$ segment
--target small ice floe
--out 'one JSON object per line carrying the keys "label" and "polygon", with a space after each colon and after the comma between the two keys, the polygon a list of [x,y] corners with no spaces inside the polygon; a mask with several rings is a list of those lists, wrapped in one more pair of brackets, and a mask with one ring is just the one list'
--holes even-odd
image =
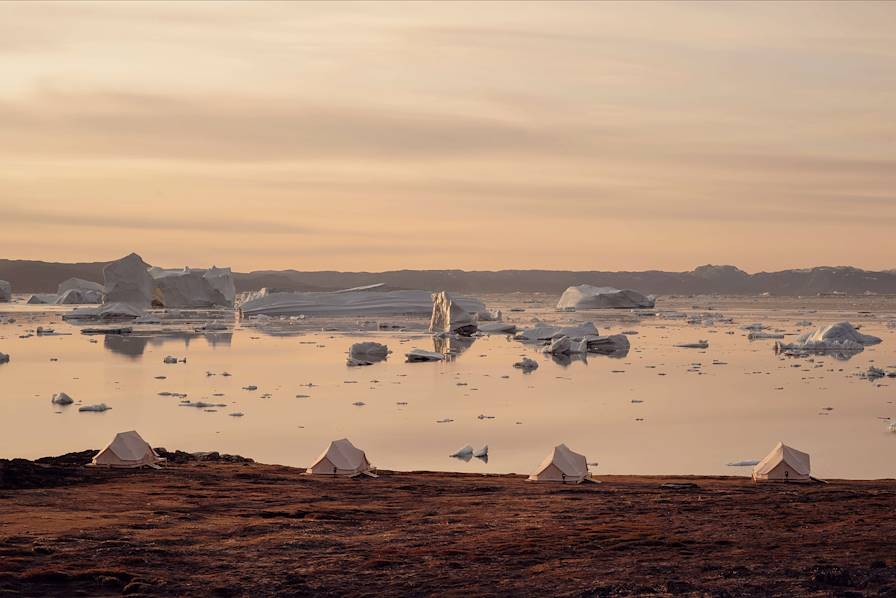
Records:
{"label": "small ice floe", "polygon": [[72,398],[65,392],[54,393],[52,397],[51,403],[59,405],[69,405],[74,402]]}
{"label": "small ice floe", "polygon": [[474,452],[473,453],[473,457],[484,459],[488,457],[489,452],[488,445],[484,445],[482,448]]}
{"label": "small ice floe", "polygon": [[873,366],[869,366],[868,370],[861,376],[871,381],[873,381],[887,376],[887,372],[880,368]]}
{"label": "small ice floe", "polygon": [[759,460],[743,460],[741,461],[731,462],[726,464],[727,466],[732,467],[751,467],[757,465],[759,462]]}
{"label": "small ice floe", "polygon": [[353,403],[352,404],[352,405],[358,407],[362,407],[366,405],[367,404],[362,401],[357,401]]}
{"label": "small ice floe", "polygon": [[186,357],[179,359],[177,357],[168,355],[170,356],[165,356],[162,363],[169,364],[186,363]]}
{"label": "small ice floe", "polygon": [[487,322],[479,324],[479,331],[488,334],[512,334],[517,331],[517,327],[515,324],[502,322]]}
{"label": "small ice floe", "polygon": [[240,412],[235,412],[227,414],[231,417],[243,417],[244,415],[244,413]]}
{"label": "small ice floe", "polygon": [[112,408],[104,403],[100,403],[98,404],[90,405],[86,405],[79,407],[78,412],[103,412]]}
{"label": "small ice floe", "polygon": [[221,407],[226,407],[226,404],[217,404],[200,401],[195,402],[187,400],[182,400],[179,405],[183,407],[192,407],[200,409],[216,408]]}
{"label": "small ice floe", "polygon": [[228,372],[224,371],[223,373],[222,371],[220,375],[224,377],[228,377],[232,375]]}
{"label": "small ice floe", "polygon": [[433,352],[415,348],[406,353],[406,362],[411,363],[422,362],[445,361],[445,355],[441,353]]}
{"label": "small ice floe", "polygon": [[888,425],[888,431],[896,433],[896,422],[893,422]]}
{"label": "small ice floe", "polygon": [[486,415],[484,414],[479,414],[481,415],[477,416],[477,419],[482,420],[491,419],[495,419],[495,416]]}
{"label": "small ice floe", "polygon": [[52,328],[40,326],[38,326],[36,330],[36,334],[39,336],[46,335],[51,335],[55,334],[55,330]]}
{"label": "small ice floe", "polygon": [[452,423],[454,420],[450,418],[444,418],[446,419],[436,420],[436,423],[440,424],[445,423]]}
{"label": "small ice floe", "polygon": [[761,331],[769,327],[765,324],[761,323],[752,323],[742,327],[743,330],[756,332]]}
{"label": "small ice floe", "polygon": [[162,324],[162,320],[157,316],[153,314],[146,313],[134,319],[133,322],[135,324],[145,324],[158,325]]}
{"label": "small ice floe", "polygon": [[310,395],[304,394],[296,394],[295,397],[301,399],[310,398]]}
{"label": "small ice floe", "polygon": [[0,364],[7,363],[11,360],[9,354],[4,353],[0,352]]}
{"label": "small ice floe", "polygon": [[683,343],[674,345],[675,347],[682,348],[686,348],[705,349],[709,347],[709,343],[708,340],[701,340],[691,343]]}
{"label": "small ice floe", "polygon": [[806,320],[796,321],[795,324],[797,326],[803,327],[806,326],[811,326],[813,322]]}
{"label": "small ice floe", "polygon": [[525,373],[527,373],[538,369],[538,362],[533,359],[529,359],[528,357],[524,357],[517,362],[512,366],[521,370]]}
{"label": "small ice floe", "polygon": [[363,342],[359,343],[355,343],[349,348],[347,361],[347,365],[351,367],[356,366],[366,366],[386,359],[390,351],[387,345],[375,342]]}
{"label": "small ice floe", "polygon": [[249,385],[242,387],[243,390],[252,391],[258,390],[256,389],[259,388],[255,385]]}
{"label": "small ice floe", "polygon": [[783,339],[785,334],[779,333],[773,333],[757,331],[753,331],[747,335],[749,340],[777,339]]}
{"label": "small ice floe", "polygon": [[473,446],[467,445],[450,455],[450,457],[460,459],[465,461],[469,461],[473,457],[474,451]]}
{"label": "small ice floe", "polygon": [[227,325],[219,322],[209,322],[194,328],[194,332],[211,332],[224,331],[228,330]]}
{"label": "small ice floe", "polygon": [[167,391],[163,391],[156,394],[159,396],[174,397],[179,398],[184,398],[188,396],[187,393],[183,393]]}

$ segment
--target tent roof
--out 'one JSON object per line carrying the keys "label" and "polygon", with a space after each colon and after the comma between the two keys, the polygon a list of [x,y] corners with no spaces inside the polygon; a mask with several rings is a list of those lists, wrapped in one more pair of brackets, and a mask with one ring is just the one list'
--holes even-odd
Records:
{"label": "tent roof", "polygon": [[355,470],[360,468],[364,465],[366,458],[364,451],[356,448],[348,439],[344,438],[338,440],[332,441],[327,449],[321,454],[315,464],[326,458],[338,469],[343,470]]}
{"label": "tent roof", "polygon": [[143,459],[148,452],[154,453],[149,444],[135,431],[129,431],[116,434],[115,438],[106,448],[113,452],[117,457],[123,461],[137,461]]}
{"label": "tent roof", "polygon": [[788,465],[796,472],[801,475],[810,476],[810,455],[779,442],[766,457],[755,466],[753,474],[766,475],[782,462],[784,462]]}
{"label": "tent roof", "polygon": [[552,464],[558,468],[563,474],[573,477],[579,477],[588,474],[587,462],[585,456],[577,453],[568,448],[566,444],[557,445],[539,467],[537,473],[542,472]]}

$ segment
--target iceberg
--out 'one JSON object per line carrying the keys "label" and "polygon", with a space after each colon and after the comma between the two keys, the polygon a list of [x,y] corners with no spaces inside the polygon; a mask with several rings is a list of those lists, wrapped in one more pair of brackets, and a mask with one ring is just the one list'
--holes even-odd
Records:
{"label": "iceberg", "polygon": [[709,347],[709,343],[708,340],[698,340],[697,342],[683,343],[677,344],[673,346],[680,348],[684,348],[705,349]]}
{"label": "iceberg", "polygon": [[108,303],[123,303],[144,309],[150,307],[152,303],[154,286],[153,279],[147,271],[147,265],[140,256],[135,253],[131,254],[106,265],[103,270],[105,295],[103,300]]}
{"label": "iceberg", "polygon": [[232,307],[234,303],[235,287],[230,269],[226,268],[195,269],[187,267],[182,269],[165,269],[154,267],[147,270],[153,281],[153,303],[159,306],[169,308],[206,308],[218,306]]}
{"label": "iceberg", "polygon": [[880,338],[860,333],[851,323],[844,321],[817,328],[814,332],[801,335],[795,343],[776,343],[775,347],[777,351],[798,350],[821,351],[862,351],[866,345],[873,345],[882,342]]}
{"label": "iceberg", "polygon": [[58,295],[51,293],[38,293],[31,295],[26,303],[29,304],[55,304]]}
{"label": "iceberg", "polygon": [[[239,306],[240,313],[245,317],[264,315],[269,316],[330,315],[431,315],[433,307],[432,292],[417,290],[379,291],[380,284],[372,287],[367,287],[328,292],[273,292],[267,289],[249,295]],[[477,314],[479,320],[490,320],[492,315],[478,298],[454,297],[453,301],[469,314]]]}
{"label": "iceberg", "polygon": [[581,285],[568,287],[563,293],[557,305],[557,309],[566,310],[593,309],[622,309],[653,308],[655,304],[655,297],[651,295],[644,295],[640,292],[628,289],[621,290],[611,287],[596,287],[591,285],[583,284]]}
{"label": "iceberg", "polygon": [[520,369],[525,373],[533,371],[539,367],[539,363],[532,359],[524,356],[521,360],[513,364],[513,367]]}
{"label": "iceberg", "polygon": [[456,303],[451,295],[444,291],[432,294],[432,311],[429,331],[435,333],[454,333],[463,336],[470,336],[478,330],[477,324],[478,320],[477,314],[472,314]]}
{"label": "iceberg", "polygon": [[0,302],[7,302],[11,301],[12,293],[12,288],[9,282],[4,280],[0,280]]}
{"label": "iceberg", "polygon": [[66,304],[98,304],[102,303],[103,295],[102,291],[98,291],[83,289],[72,288],[63,292],[56,297],[54,303],[59,305]]}
{"label": "iceberg", "polygon": [[69,405],[74,402],[72,398],[65,392],[54,393],[52,397],[51,403],[59,405]]}
{"label": "iceberg", "polygon": [[349,352],[350,358],[368,361],[380,361],[387,357],[389,350],[387,345],[375,342],[362,342],[360,343],[355,343],[350,347]]}

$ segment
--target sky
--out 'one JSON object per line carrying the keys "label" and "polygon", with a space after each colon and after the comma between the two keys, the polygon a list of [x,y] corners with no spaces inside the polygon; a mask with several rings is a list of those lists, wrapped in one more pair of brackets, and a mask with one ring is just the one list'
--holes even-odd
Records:
{"label": "sky", "polygon": [[0,257],[70,262],[111,260],[136,250],[149,262],[166,267],[224,265],[237,269],[386,270],[407,268],[629,270],[688,270],[703,263],[731,263],[751,272],[818,265],[853,265],[875,270],[896,266],[896,3],[647,3],[465,3],[157,2],[0,2]]}

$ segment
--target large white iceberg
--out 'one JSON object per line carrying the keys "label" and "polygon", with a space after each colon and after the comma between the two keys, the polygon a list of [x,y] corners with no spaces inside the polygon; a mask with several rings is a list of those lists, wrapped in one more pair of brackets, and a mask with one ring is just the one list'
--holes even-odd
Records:
{"label": "large white iceberg", "polygon": [[611,287],[597,287],[590,285],[584,284],[567,288],[562,295],[556,307],[563,310],[572,309],[633,308],[651,308],[655,306],[655,297],[651,295],[644,295],[640,292],[628,289],[621,290]]}
{"label": "large white iceberg", "polygon": [[866,345],[871,345],[883,342],[880,338],[860,333],[851,323],[844,321],[817,328],[814,332],[801,335],[795,343],[776,343],[776,350],[840,351],[862,351]]}
{"label": "large white iceberg", "polygon": [[12,290],[11,285],[8,281],[0,280],[0,302],[10,302],[12,295]]}
{"label": "large white iceberg", "polygon": [[153,303],[166,308],[196,308],[220,306],[233,306],[235,295],[235,288],[230,268],[194,269],[190,268],[176,269],[164,269],[152,266],[148,271],[153,281]]}
{"label": "large white iceberg", "polygon": [[465,336],[470,336],[477,331],[478,314],[472,314],[459,305],[449,293],[443,291],[432,294],[432,313],[429,331],[435,333],[455,333]]}
{"label": "large white iceberg", "polygon": [[150,307],[152,302],[154,285],[153,280],[147,271],[147,265],[137,253],[132,253],[127,256],[106,265],[103,270],[105,291],[104,302],[109,303],[124,303],[143,309]]}
{"label": "large white iceberg", "polygon": [[[374,287],[327,292],[274,292],[264,290],[251,294],[239,307],[241,314],[245,317],[263,315],[274,316],[321,315],[430,315],[433,308],[432,294],[428,291],[414,290],[381,291]],[[480,320],[490,320],[492,316],[480,300],[472,298],[454,297],[453,301],[467,312],[478,316]]]}

